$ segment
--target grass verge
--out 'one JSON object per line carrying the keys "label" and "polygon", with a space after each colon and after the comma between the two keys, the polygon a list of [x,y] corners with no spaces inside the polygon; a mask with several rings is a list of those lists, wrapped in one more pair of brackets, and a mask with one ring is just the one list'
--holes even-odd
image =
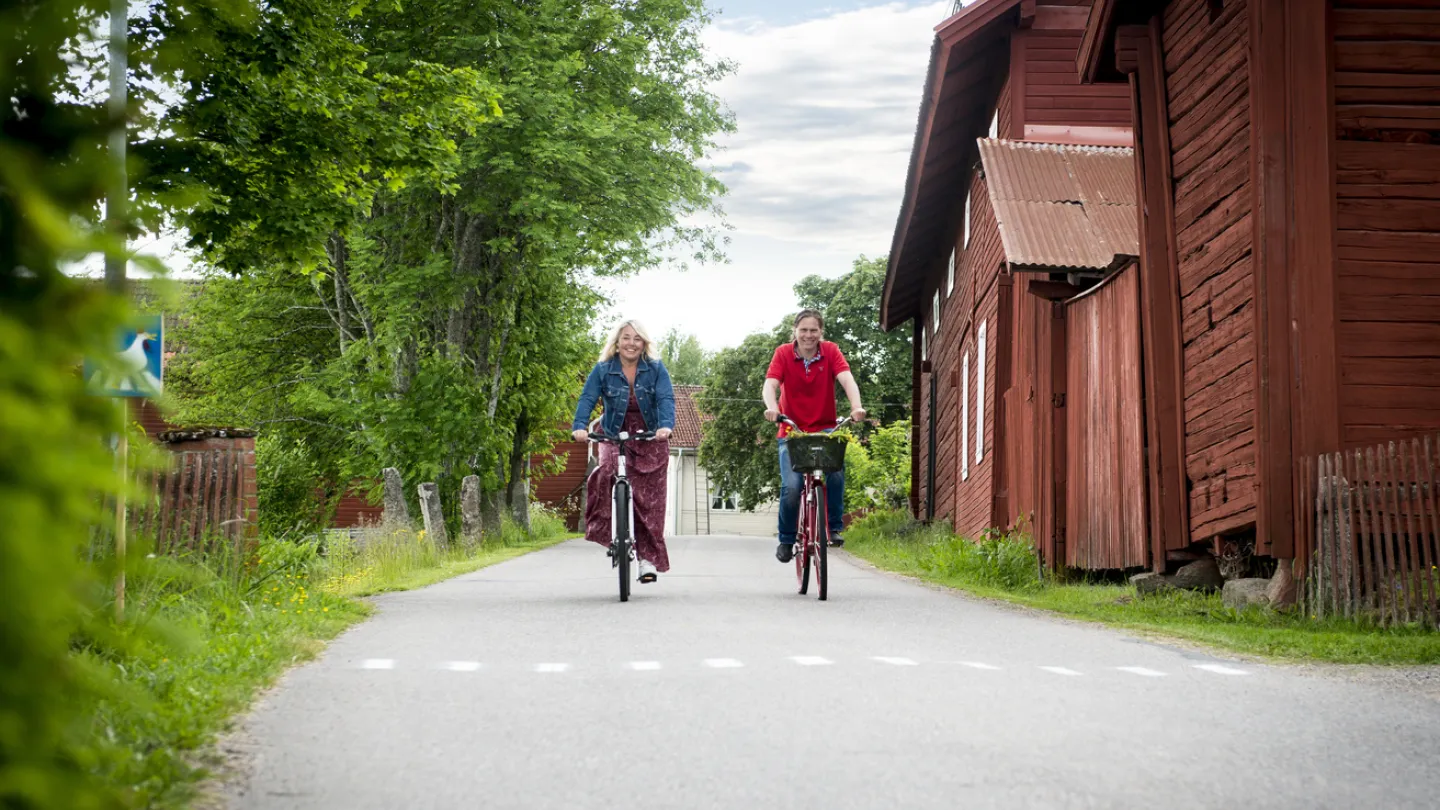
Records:
{"label": "grass verge", "polygon": [[218,734],[288,667],[316,656],[327,641],[371,612],[360,596],[419,587],[491,565],[567,539],[562,523],[538,509],[529,534],[509,524],[499,538],[481,550],[441,552],[421,532],[389,531],[364,543],[264,540],[248,560],[146,558],[132,567],[126,620],[78,643],[75,653],[104,696],[87,711],[89,727],[80,732],[95,741],[95,770],[126,794],[130,807],[181,808],[197,797],[197,785],[210,774],[211,747]]}
{"label": "grass verge", "polygon": [[1257,608],[1239,611],[1224,606],[1219,595],[1176,591],[1138,598],[1133,587],[1109,584],[1061,583],[1041,579],[1039,565],[1028,538],[989,535],[974,543],[937,527],[917,525],[903,513],[875,513],[856,522],[846,533],[846,550],[882,568],[974,594],[1132,631],[1201,643],[1233,652],[1289,661],[1393,665],[1440,665],[1440,634],[1418,626],[1385,628],[1346,619],[1313,620],[1296,612],[1283,613]]}

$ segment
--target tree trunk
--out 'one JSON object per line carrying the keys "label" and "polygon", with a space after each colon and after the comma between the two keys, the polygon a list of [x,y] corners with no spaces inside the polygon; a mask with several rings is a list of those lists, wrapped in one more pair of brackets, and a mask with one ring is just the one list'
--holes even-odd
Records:
{"label": "tree trunk", "polygon": [[483,522],[481,508],[480,478],[474,474],[464,478],[462,482],[462,543],[468,548],[478,547],[483,544]]}
{"label": "tree trunk", "polygon": [[482,493],[480,500],[481,522],[486,543],[497,541],[501,536],[502,521],[501,517],[504,506],[504,492],[500,488]]}
{"label": "tree trunk", "polygon": [[444,551],[449,548],[448,534],[446,529],[441,501],[437,485],[433,483],[424,483],[418,486],[419,497],[426,535],[431,538],[438,550]]}
{"label": "tree trunk", "polygon": [[516,420],[509,463],[509,472],[506,490],[506,499],[515,522],[528,533],[530,529],[529,512],[529,482],[530,462],[527,447],[531,431],[528,411],[523,410]]}

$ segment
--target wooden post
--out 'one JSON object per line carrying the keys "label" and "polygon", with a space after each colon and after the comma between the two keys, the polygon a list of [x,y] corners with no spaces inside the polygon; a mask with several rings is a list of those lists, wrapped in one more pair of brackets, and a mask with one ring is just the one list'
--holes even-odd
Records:
{"label": "wooden post", "polygon": [[115,499],[116,553],[118,574],[115,586],[116,603],[115,608],[115,617],[117,622],[122,621],[124,616],[126,587],[127,525],[127,502],[126,493],[128,482],[128,432],[126,428],[126,399],[117,398],[122,418],[117,444],[117,466],[119,474],[119,488]]}
{"label": "wooden post", "polygon": [[1170,150],[1164,71],[1158,18],[1146,25],[1124,26],[1117,34],[1117,66],[1129,74],[1136,131],[1137,191],[1140,225],[1141,315],[1150,496],[1150,553],[1152,569],[1164,573],[1169,550],[1186,547],[1190,541],[1187,508],[1188,484],[1184,467],[1183,372],[1179,282],[1174,234],[1173,189],[1169,158]]}

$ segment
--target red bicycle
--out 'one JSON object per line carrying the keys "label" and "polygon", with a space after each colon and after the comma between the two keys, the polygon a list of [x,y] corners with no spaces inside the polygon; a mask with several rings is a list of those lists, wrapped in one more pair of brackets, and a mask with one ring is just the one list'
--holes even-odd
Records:
{"label": "red bicycle", "polygon": [[[846,441],[827,432],[812,434],[800,432],[790,434],[786,439],[792,471],[802,474],[802,492],[797,525],[795,563],[800,595],[807,594],[813,567],[819,601],[828,599],[828,524],[826,482],[827,474],[843,470]],[[775,420],[789,426],[795,431],[801,431],[797,424],[783,414],[779,414]],[[836,430],[850,421],[848,417],[837,421]]]}

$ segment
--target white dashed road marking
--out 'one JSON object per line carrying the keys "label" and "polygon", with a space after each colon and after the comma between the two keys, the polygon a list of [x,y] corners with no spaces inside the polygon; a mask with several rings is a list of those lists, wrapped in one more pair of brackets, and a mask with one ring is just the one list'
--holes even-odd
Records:
{"label": "white dashed road marking", "polygon": [[1198,669],[1218,674],[1235,676],[1240,675],[1250,675],[1248,671],[1243,670],[1219,664],[1201,664],[1194,667]]}
{"label": "white dashed road marking", "polygon": [[1165,677],[1165,673],[1143,667],[1117,667],[1118,670],[1140,676],[1149,677]]}
{"label": "white dashed road marking", "polygon": [[[496,664],[484,664],[478,661],[453,660],[436,662],[430,665],[434,669],[455,672],[477,672]],[[1191,664],[1194,669],[1222,676],[1250,676],[1252,671],[1221,663]],[[898,667],[916,667],[924,665],[913,658],[892,656],[868,656],[871,661]],[[1112,670],[1140,677],[1157,678],[1168,677],[1166,672],[1139,666],[1119,666]],[[703,666],[712,669],[737,669],[747,666],[741,660],[730,658],[703,658]],[[361,660],[359,668],[365,670],[393,670],[397,668],[396,659],[375,658]],[[788,660],[799,666],[830,666],[837,662],[821,656],[789,656]],[[548,662],[533,664],[533,672],[551,674],[569,672],[571,663]],[[1056,665],[1035,665],[1039,670],[1055,675],[1070,677],[1083,677],[1084,671]],[[938,663],[963,666],[981,671],[1003,671],[1004,667],[980,661],[950,661]],[[632,661],[625,665],[631,671],[659,671],[665,667],[658,661]],[[500,670],[507,668],[501,663]]]}
{"label": "white dashed road marking", "polygon": [[807,666],[819,666],[832,664],[833,662],[823,657],[811,656],[792,656],[791,660],[800,665]]}

